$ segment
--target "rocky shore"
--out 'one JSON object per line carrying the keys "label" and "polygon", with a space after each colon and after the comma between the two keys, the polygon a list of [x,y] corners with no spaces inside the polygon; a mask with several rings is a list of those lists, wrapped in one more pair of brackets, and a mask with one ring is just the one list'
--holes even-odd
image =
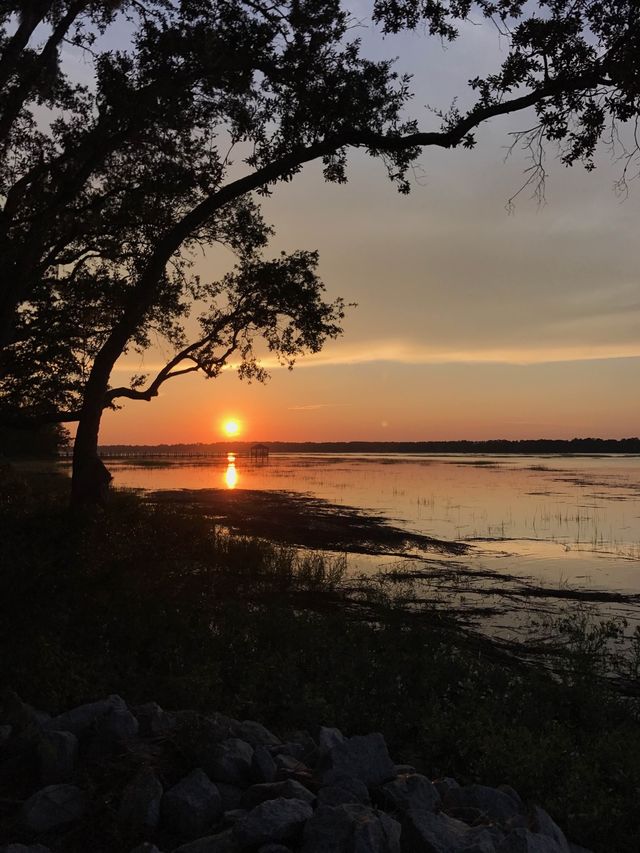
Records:
{"label": "rocky shore", "polygon": [[394,764],[381,733],[346,737],[336,728],[291,732],[281,739],[256,721],[239,721],[217,713],[203,715],[192,711],[164,712],[155,702],[130,708],[119,695],[89,703],[50,718],[9,694],[0,709],[0,846],[1,853],[100,853],[111,850],[124,853],[392,853],[589,853],[571,842],[543,809],[523,801],[508,784],[495,788],[477,784],[462,786],[453,778],[430,780],[409,766]]}

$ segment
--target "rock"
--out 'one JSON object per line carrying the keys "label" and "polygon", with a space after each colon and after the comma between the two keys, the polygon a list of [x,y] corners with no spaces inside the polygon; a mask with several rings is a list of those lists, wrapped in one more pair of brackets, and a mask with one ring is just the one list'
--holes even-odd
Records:
{"label": "rock", "polygon": [[459,783],[453,777],[443,777],[432,782],[443,800],[450,789],[456,789],[461,787]]}
{"label": "rock", "polygon": [[245,788],[250,781],[254,750],[250,744],[238,738],[229,738],[215,745],[208,755],[203,755],[203,767],[211,779]]}
{"label": "rock", "polygon": [[233,838],[231,830],[230,830],[211,836],[204,837],[185,844],[174,850],[173,853],[237,853],[238,847]]}
{"label": "rock", "polygon": [[342,804],[357,803],[365,805],[370,805],[370,799],[368,790],[366,786],[361,780],[346,776],[338,779],[331,785],[326,786],[320,789],[318,793],[318,802],[324,805],[331,806],[337,806]]}
{"label": "rock", "polygon": [[37,749],[42,782],[46,785],[65,782],[72,778],[78,755],[78,739],[73,733],[66,731],[44,731],[39,739]]}
{"label": "rock", "polygon": [[163,792],[162,784],[152,770],[143,770],[134,777],[124,789],[118,814],[118,819],[121,825],[135,834],[140,834],[146,831],[152,831],[157,828],[159,821],[161,800]]}
{"label": "rock", "polygon": [[257,783],[268,783],[272,782],[276,779],[277,771],[277,766],[270,752],[262,745],[257,745],[254,749],[252,761],[251,774],[252,780]]}
{"label": "rock", "polygon": [[74,785],[62,784],[58,785],[50,785],[36,792],[22,806],[22,822],[27,830],[36,834],[43,833],[81,819],[85,813],[88,803],[87,794]]}
{"label": "rock", "polygon": [[187,837],[194,837],[203,834],[211,824],[222,816],[223,810],[222,801],[217,788],[201,769],[196,769],[167,791],[162,798],[161,809],[163,821],[168,830]]}
{"label": "rock", "polygon": [[282,797],[274,800],[268,800],[255,807],[242,819],[235,824],[233,828],[234,837],[239,844],[241,848],[255,846],[274,841],[283,841],[295,837],[302,829],[303,825],[313,816],[313,810],[307,801],[298,799],[287,799]]}
{"label": "rock", "polygon": [[302,800],[310,803],[314,802],[316,798],[314,794],[298,782],[294,780],[288,779],[283,781],[253,785],[244,792],[241,802],[242,807],[251,810],[261,803],[270,800],[279,798],[296,799]]}
{"label": "rock", "polygon": [[526,829],[518,828],[509,833],[504,839],[501,844],[496,847],[497,853],[563,853],[564,848],[559,845],[553,838],[542,834],[532,832]]}
{"label": "rock", "polygon": [[553,839],[564,853],[570,853],[569,844],[563,832],[546,811],[537,806],[533,806],[530,813],[531,821],[531,828],[536,832],[549,837]]}
{"label": "rock", "polygon": [[12,734],[13,730],[13,726],[8,724],[4,725],[0,725],[0,749],[10,738]]}
{"label": "rock", "polygon": [[0,849],[0,853],[51,853],[50,848],[44,846],[40,844],[27,845],[20,843],[10,843]]}
{"label": "rock", "polygon": [[400,853],[400,824],[382,812],[378,812],[365,806],[354,804],[347,804],[336,807],[319,806],[315,813],[305,826],[301,853],[358,853]]}
{"label": "rock", "polygon": [[157,846],[149,842],[144,842],[136,847],[129,853],[162,853]]}
{"label": "rock", "polygon": [[402,816],[402,853],[460,853],[468,848],[478,847],[483,853],[496,853],[493,834],[485,827],[471,827],[460,821],[443,814],[437,815],[425,810],[409,810]]}
{"label": "rock", "polygon": [[126,709],[126,704],[120,696],[113,695],[104,700],[85,704],[50,719],[45,726],[48,731],[69,731],[81,739],[93,727],[97,720],[109,713],[114,709]]}
{"label": "rock", "polygon": [[385,784],[379,791],[380,804],[387,809],[404,812],[410,809],[436,811],[441,803],[440,795],[434,785],[423,775],[414,773],[402,775],[393,781]]}
{"label": "rock", "polygon": [[345,739],[337,729],[323,729],[320,736],[318,769],[323,782],[329,784],[341,776],[352,776],[361,780],[369,787],[376,787],[392,779],[394,775],[394,765],[390,758],[383,736],[377,733]]}
{"label": "rock", "polygon": [[149,702],[131,709],[139,723],[139,733],[144,737],[161,737],[166,735],[176,726],[176,722],[172,714],[166,713],[156,702]]}
{"label": "rock", "polygon": [[571,842],[568,842],[570,853],[593,853],[593,851],[589,850]]}
{"label": "rock", "polygon": [[445,811],[455,813],[461,810],[473,809],[479,811],[484,819],[504,823],[521,813],[521,804],[506,792],[486,786],[474,784],[463,787],[450,788],[443,798],[443,807]]}
{"label": "rock", "polygon": [[284,776],[302,774],[311,774],[310,768],[297,758],[287,753],[279,753],[274,756],[274,760],[278,773]]}
{"label": "rock", "polygon": [[302,749],[300,756],[303,761],[311,766],[316,764],[318,756],[318,746],[308,731],[304,730],[290,732],[286,740],[286,744],[295,744]]}
{"label": "rock", "polygon": [[96,738],[95,742],[100,750],[108,752],[119,748],[134,738],[138,734],[139,726],[137,719],[126,707],[113,707],[103,715],[96,720],[95,726]]}
{"label": "rock", "polygon": [[416,773],[416,768],[411,765],[405,764],[397,764],[393,766],[396,777],[402,775],[412,774]]}
{"label": "rock", "polygon": [[238,809],[234,809],[224,812],[223,819],[225,824],[231,825],[236,823],[243,818],[248,814],[248,809],[239,808]]}
{"label": "rock", "polygon": [[223,811],[225,811],[239,808],[243,795],[243,789],[234,785],[230,785],[225,783],[217,782],[216,784],[222,800]]}
{"label": "rock", "polygon": [[309,750],[302,744],[290,741],[279,745],[271,749],[274,756],[281,755],[289,756],[301,762],[305,762]]}
{"label": "rock", "polygon": [[263,845],[258,849],[258,853],[291,853],[291,848],[281,844],[277,843],[268,843],[270,844]]}
{"label": "rock", "polygon": [[255,721],[246,720],[233,726],[235,736],[255,747],[260,746],[275,746],[280,745],[281,741],[271,732],[266,727]]}

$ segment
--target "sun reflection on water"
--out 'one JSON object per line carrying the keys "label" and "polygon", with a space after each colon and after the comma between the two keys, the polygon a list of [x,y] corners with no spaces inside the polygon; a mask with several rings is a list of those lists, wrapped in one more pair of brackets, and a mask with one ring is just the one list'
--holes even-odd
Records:
{"label": "sun reflection on water", "polygon": [[228,489],[233,489],[236,487],[239,478],[235,463],[235,453],[227,453],[227,467],[224,474],[224,480]]}

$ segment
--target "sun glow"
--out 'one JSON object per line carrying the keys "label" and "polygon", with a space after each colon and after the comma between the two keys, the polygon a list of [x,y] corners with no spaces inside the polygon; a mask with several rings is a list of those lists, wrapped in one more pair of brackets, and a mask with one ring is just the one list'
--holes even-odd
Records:
{"label": "sun glow", "polygon": [[230,437],[233,437],[238,435],[240,431],[240,423],[235,419],[229,419],[223,422],[223,430],[226,435]]}

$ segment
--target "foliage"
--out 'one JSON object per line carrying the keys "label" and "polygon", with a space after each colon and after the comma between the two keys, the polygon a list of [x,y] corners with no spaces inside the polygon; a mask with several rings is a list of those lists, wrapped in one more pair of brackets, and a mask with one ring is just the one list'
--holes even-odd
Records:
{"label": "foliage", "polygon": [[55,458],[61,450],[67,446],[69,441],[68,432],[59,424],[50,424],[42,427],[26,430],[19,430],[0,426],[0,459],[5,458],[29,457],[40,458]]}
{"label": "foliage", "polygon": [[[637,119],[640,98],[640,17],[635,0],[546,0],[524,5],[513,0],[375,0],[372,21],[383,33],[423,27],[433,36],[447,41],[461,36],[463,23],[471,16],[500,31],[505,46],[494,72],[470,81],[470,108],[442,105],[440,127],[422,130],[409,111],[410,79],[395,73],[392,61],[367,59],[361,42],[350,33],[354,22],[339,1],[183,0],[46,0],[36,3],[5,3],[0,14],[0,194],[4,201],[0,225],[0,252],[7,281],[0,297],[0,391],[14,416],[87,421],[87,449],[96,442],[100,411],[121,396],[148,401],[166,379],[197,369],[214,376],[230,353],[227,344],[237,331],[237,314],[221,329],[222,316],[249,279],[268,301],[274,294],[269,281],[285,299],[285,332],[274,332],[274,318],[244,326],[239,352],[242,373],[265,378],[254,357],[252,341],[262,336],[287,361],[338,333],[343,305],[322,303],[314,253],[300,252],[273,262],[261,258],[270,234],[255,197],[296,176],[307,161],[322,160],[326,181],[345,182],[348,149],[358,147],[383,160],[399,190],[408,191],[407,171],[425,145],[474,147],[476,129],[494,116],[535,108],[534,124],[517,137],[534,159],[525,181],[540,190],[545,179],[540,149],[545,139],[560,144],[565,164],[581,161],[590,169],[599,139],[618,140],[617,125]],[[133,377],[126,388],[108,388],[112,365],[129,348],[144,350],[156,333],[168,341],[176,356],[155,378]],[[197,251],[217,243],[229,247],[238,255],[238,269],[220,283],[202,283],[192,269]],[[203,298],[206,306],[199,339],[188,338],[185,320],[193,304]],[[80,80],[62,54],[65,46],[83,55],[85,79]],[[627,182],[636,150],[624,151],[623,182]]]}
{"label": "foliage", "polygon": [[570,665],[554,679],[541,669],[516,667],[473,646],[450,619],[412,619],[380,586],[359,581],[355,600],[349,593],[342,565],[256,540],[226,536],[208,519],[177,508],[152,508],[130,494],[118,494],[111,512],[101,520],[89,515],[83,524],[63,507],[64,483],[50,483],[48,498],[36,497],[29,482],[15,480],[1,490],[0,523],[7,533],[0,541],[0,683],[10,686],[35,706],[53,711],[118,691],[131,703],[156,700],[168,708],[216,709],[241,718],[258,719],[280,731],[335,724],[350,733],[383,730],[395,759],[412,763],[425,773],[496,785],[505,782],[549,810],[575,840],[602,853],[629,853],[638,849],[640,829],[635,801],[640,783],[639,702],[616,695],[600,678],[604,629],[578,619],[560,626],[579,656],[579,670]]}

